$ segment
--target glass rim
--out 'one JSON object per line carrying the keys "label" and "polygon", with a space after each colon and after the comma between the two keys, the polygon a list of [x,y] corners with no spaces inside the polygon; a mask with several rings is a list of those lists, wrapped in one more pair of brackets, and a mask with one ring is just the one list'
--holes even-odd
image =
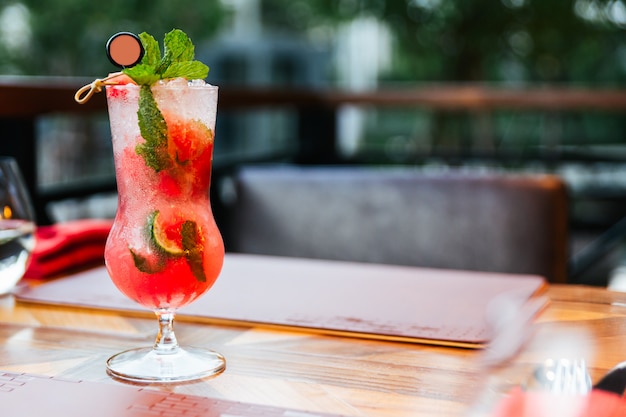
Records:
{"label": "glass rim", "polygon": [[[161,89],[178,90],[191,89],[206,90],[217,91],[219,88],[219,86],[208,83],[202,84],[192,84],[193,80],[188,80],[186,85],[174,85],[170,83],[162,83],[159,81],[149,87],[154,88]],[[142,86],[132,83],[127,84],[110,84],[106,85],[106,88],[125,89],[131,88],[134,89],[138,89]]]}

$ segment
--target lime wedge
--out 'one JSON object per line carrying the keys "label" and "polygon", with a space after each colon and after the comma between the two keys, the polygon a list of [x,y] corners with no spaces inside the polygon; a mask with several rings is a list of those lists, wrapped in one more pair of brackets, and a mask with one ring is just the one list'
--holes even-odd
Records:
{"label": "lime wedge", "polygon": [[159,211],[154,211],[150,216],[148,223],[151,238],[156,247],[160,250],[170,255],[179,256],[184,255],[182,232],[183,221],[166,219]]}

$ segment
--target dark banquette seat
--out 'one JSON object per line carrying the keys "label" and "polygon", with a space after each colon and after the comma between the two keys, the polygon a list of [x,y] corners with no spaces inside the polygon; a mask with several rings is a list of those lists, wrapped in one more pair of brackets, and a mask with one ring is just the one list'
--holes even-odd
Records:
{"label": "dark banquette seat", "polygon": [[543,275],[550,282],[566,282],[568,202],[566,188],[560,177],[549,175],[529,175],[456,171],[425,172],[409,168],[394,168],[272,165],[243,167],[233,176],[235,195],[227,209],[229,214],[228,232],[225,236],[227,250],[234,252],[444,268]]}

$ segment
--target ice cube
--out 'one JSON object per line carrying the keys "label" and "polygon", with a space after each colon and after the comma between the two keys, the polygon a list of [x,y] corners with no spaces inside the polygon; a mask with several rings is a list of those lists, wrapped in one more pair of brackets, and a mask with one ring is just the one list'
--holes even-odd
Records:
{"label": "ice cube", "polygon": [[159,80],[157,85],[166,87],[179,88],[186,87],[187,85],[187,80],[184,78],[176,78],[172,79]]}

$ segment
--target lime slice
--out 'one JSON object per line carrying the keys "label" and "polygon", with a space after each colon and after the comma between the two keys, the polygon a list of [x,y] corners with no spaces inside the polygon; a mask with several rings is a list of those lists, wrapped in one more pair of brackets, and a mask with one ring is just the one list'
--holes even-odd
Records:
{"label": "lime slice", "polygon": [[182,232],[182,226],[185,221],[174,220],[168,219],[158,211],[154,211],[151,215],[148,222],[151,238],[157,248],[170,255],[179,256],[184,255]]}

